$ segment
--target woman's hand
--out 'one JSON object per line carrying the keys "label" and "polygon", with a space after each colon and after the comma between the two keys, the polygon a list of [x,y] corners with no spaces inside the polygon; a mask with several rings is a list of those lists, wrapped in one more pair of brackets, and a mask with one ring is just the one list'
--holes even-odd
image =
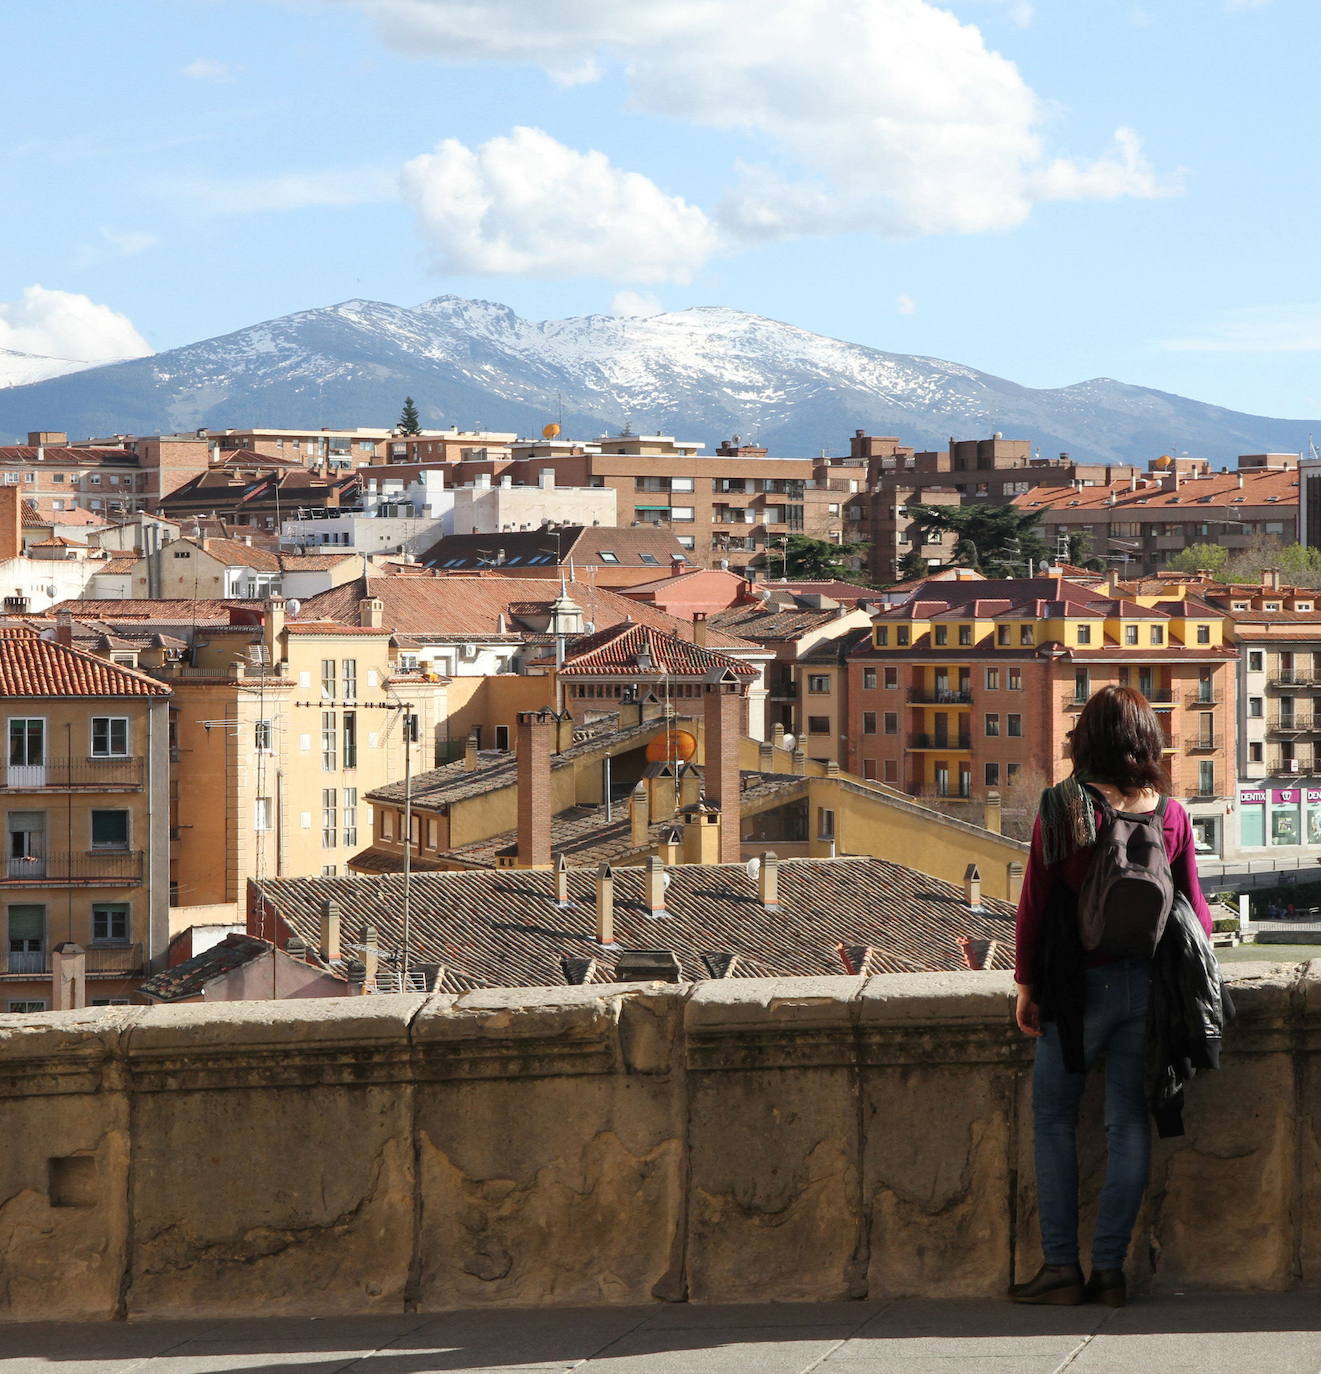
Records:
{"label": "woman's hand", "polygon": [[1016,984],[1017,994],[1015,1012],[1015,1017],[1018,1027],[1023,1034],[1032,1037],[1039,1037],[1043,1035],[1040,1025],[1039,1006],[1032,999],[1031,987],[1021,984]]}

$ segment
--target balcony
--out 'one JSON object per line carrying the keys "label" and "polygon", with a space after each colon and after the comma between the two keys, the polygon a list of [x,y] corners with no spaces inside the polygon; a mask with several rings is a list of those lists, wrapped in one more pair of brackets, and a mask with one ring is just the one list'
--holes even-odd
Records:
{"label": "balcony", "polygon": [[1218,751],[1224,747],[1224,738],[1223,734],[1198,732],[1185,740],[1185,747],[1188,753],[1205,753]]}
{"label": "balcony", "polygon": [[[113,945],[88,945],[84,947],[85,972],[88,977],[133,977],[141,973],[144,963],[143,945],[138,942]],[[36,951],[0,951],[0,976],[50,976],[52,969],[52,952],[48,949]]]}
{"label": "balcony", "polygon": [[0,791],[17,792],[78,790],[95,791],[117,791],[140,790],[144,784],[144,762],[142,758],[120,757],[96,758],[79,757],[48,759],[44,764],[28,765],[10,765],[0,771]]}
{"label": "balcony", "polygon": [[953,751],[965,751],[971,749],[971,736],[968,732],[946,735],[919,732],[910,734],[908,748],[916,750],[929,750],[946,752]]}
{"label": "balcony", "polygon": [[1321,676],[1315,672],[1301,669],[1278,670],[1268,675],[1268,686],[1280,688],[1296,688],[1321,689]]}
{"label": "balcony", "polygon": [[54,853],[43,856],[12,857],[5,860],[0,872],[0,886],[136,886],[142,882],[143,856],[142,851],[81,851],[72,853]]}
{"label": "balcony", "polygon": [[971,705],[972,697],[971,688],[935,688],[915,687],[908,690],[907,699],[910,704],[919,705]]}
{"label": "balcony", "polygon": [[1270,736],[1291,738],[1310,733],[1321,732],[1321,714],[1307,713],[1271,716],[1266,727]]}
{"label": "balcony", "polygon": [[1301,756],[1290,759],[1278,759],[1271,763],[1268,771],[1272,776],[1291,777],[1311,776],[1314,770],[1313,757]]}
{"label": "balcony", "polygon": [[1185,698],[1185,708],[1190,709],[1201,709],[1215,707],[1223,704],[1224,696],[1222,692],[1217,689],[1206,691],[1200,689],[1190,694]]}

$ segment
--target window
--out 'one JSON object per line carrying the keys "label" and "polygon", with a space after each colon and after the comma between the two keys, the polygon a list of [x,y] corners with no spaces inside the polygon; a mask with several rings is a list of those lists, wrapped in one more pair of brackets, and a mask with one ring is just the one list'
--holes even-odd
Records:
{"label": "window", "polygon": [[934,628],[934,643],[938,646],[945,646],[948,641],[948,627],[944,625],[939,625]]}
{"label": "window", "polygon": [[1206,624],[1198,624],[1196,628],[1196,642],[1200,645],[1210,644],[1211,639],[1210,626]]}
{"label": "window", "polygon": [[343,716],[342,727],[342,764],[345,769],[356,768],[358,747],[357,738],[356,711],[346,711]]}
{"label": "window", "polygon": [[1135,625],[1126,625],[1124,628],[1124,641],[1127,646],[1136,646],[1139,641],[1139,627]]}
{"label": "window", "polygon": [[600,550],[599,556],[603,564],[616,565],[620,564],[620,559],[616,553],[610,551]]}
{"label": "window", "polygon": [[830,677],[825,674],[809,674],[808,681],[808,688],[810,694],[827,694],[831,691]]}
{"label": "window", "polygon": [[647,552],[642,552],[638,555],[640,563],[650,566],[659,566],[659,562],[655,555]]}
{"label": "window", "polygon": [[344,846],[354,846],[358,843],[357,828],[358,789],[354,788],[344,788],[343,793],[343,808],[342,812],[343,842]]}
{"label": "window", "polygon": [[273,722],[268,719],[254,721],[254,751],[259,752],[271,752],[273,748]]}
{"label": "window", "polygon": [[1006,770],[1006,780],[1011,781],[1016,777],[1020,770],[1020,764],[1016,762],[1007,763]]}
{"label": "window", "polygon": [[334,771],[337,766],[337,733],[335,711],[322,711],[321,716],[321,746],[323,771]]}
{"label": "window", "polygon": [[1249,717],[1260,718],[1264,716],[1264,699],[1261,697],[1249,697],[1248,702],[1248,713]]}
{"label": "window", "polygon": [[46,909],[44,905],[24,904],[8,906],[8,971],[12,973],[29,972],[40,973],[46,971],[45,941]]}
{"label": "window", "polygon": [[494,748],[506,752],[510,749],[510,731],[508,725],[496,725],[494,728]]}
{"label": "window", "polygon": [[129,938],[130,918],[130,905],[126,903],[94,903],[92,907],[92,939],[97,942],[127,942]]}
{"label": "window", "polygon": [[687,550],[691,550],[695,549],[695,535],[676,535],[676,540],[681,547]]}
{"label": "window", "polygon": [[864,690],[874,690],[877,686],[877,672],[874,667],[863,668],[862,679],[862,685]]}
{"label": "window", "polygon": [[1088,625],[1079,625],[1077,628],[1077,643],[1081,645],[1091,644],[1091,627]]}
{"label": "window", "polygon": [[1011,628],[1007,625],[1001,625],[997,627],[996,641],[998,646],[1008,646],[1011,641]]}
{"label": "window", "polygon": [[884,671],[884,687],[887,689],[896,689],[898,686],[898,668],[887,667]]}
{"label": "window", "polygon": [[682,522],[692,522],[695,518],[694,508],[681,506],[672,506],[669,513],[671,521]]}
{"label": "window", "polygon": [[672,477],[670,480],[670,490],[680,492],[691,492],[695,491],[695,479],[692,477]]}
{"label": "window", "polygon": [[35,1013],[47,1011],[47,1002],[43,1000],[23,999],[12,999],[7,1001],[7,1008],[10,1013]]}
{"label": "window", "polygon": [[1254,672],[1260,672],[1264,671],[1264,651],[1258,650],[1251,650],[1248,656],[1248,670]]}
{"label": "window", "polygon": [[997,668],[989,668],[985,670],[985,686],[988,691],[994,691],[999,689],[1000,677],[1000,670]]}
{"label": "window", "polygon": [[862,730],[864,734],[872,735],[877,732],[877,714],[873,711],[863,712],[862,719]]}
{"label": "window", "polygon": [[867,781],[873,781],[877,780],[876,760],[872,759],[867,759],[863,761],[863,778]]}
{"label": "window", "polygon": [[272,821],[271,800],[267,798],[256,798],[254,802],[253,823],[254,832],[269,832],[272,828]]}
{"label": "window", "polygon": [[823,716],[810,716],[808,719],[808,730],[810,734],[825,734],[829,733],[830,727],[829,717]]}
{"label": "window", "polygon": [[883,731],[888,735],[893,735],[898,733],[898,713],[894,712],[885,712],[883,716]]}
{"label": "window", "polygon": [[1021,691],[1023,687],[1022,674],[1021,669],[1012,668],[1008,670],[1008,678],[1007,685],[1009,690],[1014,691]]}
{"label": "window", "polygon": [[1000,779],[1000,767],[999,763],[989,762],[984,765],[984,784],[988,787],[994,787],[999,785]]}
{"label": "window", "polygon": [[1035,631],[1033,626],[1029,624],[1019,626],[1019,641],[1020,645],[1029,646],[1034,644]]}
{"label": "window", "polygon": [[418,744],[420,737],[420,718],[416,712],[409,711],[404,714],[404,739],[411,744]]}
{"label": "window", "polygon": [[1158,625],[1154,625],[1150,627],[1150,643],[1153,645],[1161,645],[1164,641],[1164,630],[1162,626]]}
{"label": "window", "polygon": [[898,626],[896,636],[896,645],[900,647],[908,646],[910,641],[910,630],[908,626]]}
{"label": "window", "polygon": [[338,842],[338,817],[337,790],[333,788],[325,788],[322,793],[323,801],[322,844],[324,848],[335,848]]}
{"label": "window", "polygon": [[1021,714],[1011,713],[1006,716],[1007,735],[1011,737],[1022,737],[1022,718]]}
{"label": "window", "polygon": [[335,659],[323,659],[321,663],[321,696],[323,700],[334,700],[336,691],[337,667]]}
{"label": "window", "polygon": [[878,625],[875,629],[875,645],[882,647],[887,646],[889,641],[888,627]]}
{"label": "window", "polygon": [[93,717],[91,724],[91,753],[93,758],[127,757],[128,753],[128,717]]}
{"label": "window", "polygon": [[958,641],[960,646],[970,646],[973,641],[972,636],[973,626],[964,624],[959,626]]}
{"label": "window", "polygon": [[984,718],[985,733],[987,737],[995,737],[999,736],[1000,730],[999,731],[1000,719],[998,713],[987,713]]}
{"label": "window", "polygon": [[1248,747],[1249,751],[1249,761],[1255,763],[1261,763],[1263,760],[1263,744],[1260,742],[1251,742]]}
{"label": "window", "polygon": [[90,814],[91,828],[91,848],[103,850],[127,850],[129,843],[129,811],[118,810],[92,810]]}
{"label": "window", "polygon": [[818,808],[818,837],[822,839],[832,839],[835,835],[835,813],[833,809],[825,808]]}
{"label": "window", "polygon": [[1198,795],[1206,797],[1215,796],[1215,774],[1213,760],[1201,760],[1198,766]]}
{"label": "window", "polygon": [[1088,669],[1075,669],[1074,693],[1073,697],[1074,703],[1085,703],[1091,695]]}
{"label": "window", "polygon": [[357,659],[348,658],[341,661],[342,697],[347,702],[357,701]]}
{"label": "window", "polygon": [[883,773],[885,782],[896,782],[898,778],[898,765],[896,760],[888,759],[883,762]]}

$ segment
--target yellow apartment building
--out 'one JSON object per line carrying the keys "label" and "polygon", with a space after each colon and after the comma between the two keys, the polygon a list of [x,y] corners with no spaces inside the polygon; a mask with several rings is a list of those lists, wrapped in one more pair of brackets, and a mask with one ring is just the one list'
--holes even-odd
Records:
{"label": "yellow apartment building", "polygon": [[0,958],[0,1010],[45,1011],[57,1002],[51,971],[57,947],[75,944],[83,950],[88,1004],[124,1001],[162,956],[168,941],[168,885],[169,687],[146,675],[20,627],[0,630],[0,706],[5,734],[5,765],[0,777],[6,835],[0,890],[4,936]]}
{"label": "yellow apartment building", "polygon": [[172,733],[175,760],[170,807],[172,905],[185,907],[241,902],[248,878],[334,876],[345,872],[347,860],[368,842],[371,828],[365,793],[405,774],[433,768],[446,714],[446,682],[436,675],[400,669],[390,630],[382,628],[380,602],[364,602],[361,625],[287,621],[285,599],[272,597],[261,611],[241,614],[253,623],[208,628],[194,648],[192,663],[162,670],[175,693]]}

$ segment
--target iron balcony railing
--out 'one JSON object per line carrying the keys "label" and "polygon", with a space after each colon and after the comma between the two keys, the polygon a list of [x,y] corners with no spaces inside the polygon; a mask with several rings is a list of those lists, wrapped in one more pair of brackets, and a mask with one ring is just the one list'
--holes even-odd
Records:
{"label": "iron balcony railing", "polygon": [[971,688],[927,687],[915,687],[909,689],[907,697],[909,703],[919,705],[964,705],[972,703]]}
{"label": "iron balcony railing", "polygon": [[947,750],[966,750],[971,748],[971,737],[968,732],[944,735],[922,732],[910,735],[909,747],[914,749]]}
{"label": "iron balcony railing", "polygon": [[65,883],[114,886],[136,885],[142,881],[143,855],[141,851],[106,850],[11,857],[3,861],[0,878],[6,885],[15,883],[52,885]]}
{"label": "iron balcony railing", "polygon": [[85,757],[51,758],[40,764],[9,764],[0,770],[0,789],[11,792],[72,789],[103,790],[140,789],[144,784],[144,760],[139,757]]}
{"label": "iron balcony railing", "polygon": [[1222,705],[1224,698],[1223,693],[1217,689],[1208,691],[1200,689],[1186,696],[1185,705],[1188,709],[1206,708]]}
{"label": "iron balcony railing", "polygon": [[1190,753],[1197,753],[1214,752],[1224,747],[1224,736],[1213,732],[1195,732],[1190,736],[1185,738],[1184,743],[1185,749]]}
{"label": "iron balcony railing", "polygon": [[1291,669],[1289,670],[1277,670],[1268,675],[1268,681],[1271,686],[1321,688],[1321,675],[1313,671],[1301,669]]}
{"label": "iron balcony railing", "polygon": [[1268,722],[1268,732],[1273,735],[1292,736],[1321,731],[1321,714],[1307,713],[1272,716]]}
{"label": "iron balcony railing", "polygon": [[[143,945],[138,941],[124,944],[88,945],[84,947],[85,973],[89,976],[136,976],[142,971],[144,963]],[[0,975],[51,975],[53,953],[48,949],[33,951],[0,951]]]}

